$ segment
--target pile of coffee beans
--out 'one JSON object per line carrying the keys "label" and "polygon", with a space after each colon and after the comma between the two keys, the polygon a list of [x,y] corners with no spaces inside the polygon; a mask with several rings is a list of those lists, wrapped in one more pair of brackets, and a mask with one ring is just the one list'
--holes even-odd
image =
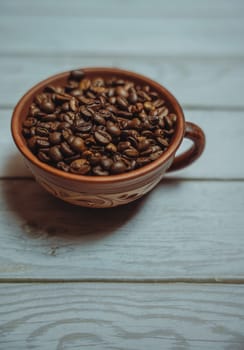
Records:
{"label": "pile of coffee beans", "polygon": [[46,86],[42,93],[35,96],[22,127],[22,132],[31,151],[37,156],[39,160],[64,171],[84,175],[96,175],[100,176],[127,172],[141,167],[157,159],[168,147],[175,130],[177,116],[169,111],[163,99],[147,85],[138,85],[131,81],[125,80],[115,76],[106,80],[100,77],[89,79],[82,70],[72,70],[65,86]]}

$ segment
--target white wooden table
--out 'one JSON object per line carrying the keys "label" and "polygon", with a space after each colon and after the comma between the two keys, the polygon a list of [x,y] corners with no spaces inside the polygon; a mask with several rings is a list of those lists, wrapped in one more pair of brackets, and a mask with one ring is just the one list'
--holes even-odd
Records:
{"label": "white wooden table", "polygon": [[[27,0],[1,0],[0,5],[0,192],[0,350],[33,349],[174,349],[244,349],[244,154],[244,2],[240,0],[205,1],[185,0],[160,1],[64,0],[35,1]],[[33,84],[55,73],[83,66],[115,66],[137,71],[160,82],[171,90],[183,105],[186,119],[199,124],[206,132],[207,144],[204,155],[191,167],[169,176],[144,198],[127,206],[106,210],[94,210],[70,206],[52,197],[33,181],[13,143],[10,133],[11,112],[18,100]]]}

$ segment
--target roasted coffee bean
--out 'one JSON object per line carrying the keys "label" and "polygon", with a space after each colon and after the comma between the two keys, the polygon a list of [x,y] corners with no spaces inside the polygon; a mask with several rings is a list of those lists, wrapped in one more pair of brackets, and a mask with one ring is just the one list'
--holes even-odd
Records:
{"label": "roasted coffee bean", "polygon": [[101,160],[101,166],[104,168],[102,169],[109,170],[113,164],[113,162],[111,158],[107,157],[103,157]]}
{"label": "roasted coffee bean", "polygon": [[48,138],[42,137],[38,137],[36,140],[36,146],[40,147],[38,148],[42,148],[49,147],[50,145],[50,144],[48,140]]}
{"label": "roasted coffee bean", "polygon": [[106,121],[104,117],[98,113],[95,113],[94,116],[94,121],[99,124],[104,125],[106,124]]}
{"label": "roasted coffee bean", "polygon": [[170,110],[160,94],[148,85],[140,85],[128,80],[119,78],[115,76],[107,79],[98,76],[92,78],[80,69],[71,72],[66,84],[59,86],[48,85],[38,94],[34,98],[22,126],[22,134],[26,139],[27,145],[36,156],[40,160],[66,172],[71,172],[82,175],[100,175],[118,174],[139,168],[155,160],[170,147],[170,143],[176,128],[177,115]]}
{"label": "roasted coffee bean", "polygon": [[74,151],[71,148],[67,142],[62,142],[60,146],[61,151],[64,155],[70,157],[68,156],[72,156],[74,155]]}
{"label": "roasted coffee bean", "polygon": [[35,118],[30,117],[28,118],[23,122],[23,126],[27,128],[30,128],[36,125],[37,121],[37,119]]}
{"label": "roasted coffee bean", "polygon": [[128,103],[126,99],[124,97],[118,96],[116,99],[117,104],[121,107],[121,108],[126,110],[128,107]]}
{"label": "roasted coffee bean", "polygon": [[53,113],[55,110],[55,106],[53,102],[52,101],[44,100],[40,105],[41,110],[46,113]]}
{"label": "roasted coffee bean", "polygon": [[90,88],[91,84],[91,80],[87,79],[83,79],[82,81],[81,79],[80,85],[80,89],[83,90],[88,90]]}
{"label": "roasted coffee bean", "polygon": [[115,93],[119,96],[125,98],[129,97],[128,96],[128,91],[126,89],[121,86],[117,86],[115,90]]}
{"label": "roasted coffee bean", "polygon": [[88,173],[89,172],[91,168],[89,162],[85,159],[79,158],[81,159],[74,160],[70,165],[70,170],[72,173],[84,175]]}
{"label": "roasted coffee bean", "polygon": [[62,161],[61,161],[57,163],[57,168],[62,170],[66,172],[69,172],[70,168],[69,165]]}
{"label": "roasted coffee bean", "polygon": [[72,72],[71,70],[70,77],[70,78],[74,80],[79,81],[84,78],[85,74],[82,70],[73,70]]}
{"label": "roasted coffee bean", "polygon": [[41,136],[47,137],[49,136],[49,132],[48,129],[40,126],[39,126],[35,128],[35,131],[36,135]]}
{"label": "roasted coffee bean", "polygon": [[63,156],[58,146],[54,146],[49,149],[49,155],[52,160],[56,163],[62,160],[63,160]]}
{"label": "roasted coffee bean", "polygon": [[105,170],[102,166],[98,165],[96,167],[95,165],[92,169],[92,171],[94,175],[103,176],[109,175],[109,171]]}
{"label": "roasted coffee bean", "polygon": [[84,141],[81,137],[74,137],[70,136],[72,137],[67,140],[67,141],[72,149],[77,152],[83,152],[86,148]]}
{"label": "roasted coffee bean", "polygon": [[118,150],[119,152],[123,152],[123,151],[131,146],[131,143],[128,141],[123,141],[119,142],[118,146]]}
{"label": "roasted coffee bean", "polygon": [[119,174],[125,172],[127,169],[126,164],[121,160],[117,160],[119,161],[114,162],[110,169],[112,174]]}
{"label": "roasted coffee bean", "polygon": [[41,121],[46,122],[51,122],[56,120],[57,118],[58,117],[54,114],[43,114],[45,113],[41,114],[39,112],[38,116],[39,116]]}
{"label": "roasted coffee bean", "polygon": [[106,129],[110,135],[117,136],[119,136],[121,133],[121,131],[119,127],[114,123],[110,121],[107,121],[106,125]]}
{"label": "roasted coffee bean", "polygon": [[37,154],[37,156],[39,159],[40,160],[43,162],[47,163],[51,161],[50,157],[44,152],[43,151],[39,151]]}
{"label": "roasted coffee bean", "polygon": [[151,102],[147,101],[145,102],[144,103],[144,107],[146,111],[150,111],[155,110],[155,107]]}
{"label": "roasted coffee bean", "polygon": [[52,145],[55,145],[60,143],[61,141],[62,134],[59,132],[52,132],[54,133],[50,133],[49,136],[49,140]]}
{"label": "roasted coffee bean", "polygon": [[115,153],[117,152],[117,147],[112,143],[108,143],[110,144],[107,144],[105,148],[108,152]]}
{"label": "roasted coffee bean", "polygon": [[131,158],[135,158],[138,157],[139,154],[137,150],[135,149],[137,148],[131,147],[129,148],[124,151],[124,155],[125,155]]}
{"label": "roasted coffee bean", "polygon": [[67,122],[61,122],[58,126],[57,130],[61,131],[67,129],[69,129],[71,126],[71,124]]}
{"label": "roasted coffee bean", "polygon": [[96,131],[95,131],[94,135],[96,140],[100,143],[105,145],[110,143],[112,140],[112,138],[109,133],[103,130],[98,130]]}

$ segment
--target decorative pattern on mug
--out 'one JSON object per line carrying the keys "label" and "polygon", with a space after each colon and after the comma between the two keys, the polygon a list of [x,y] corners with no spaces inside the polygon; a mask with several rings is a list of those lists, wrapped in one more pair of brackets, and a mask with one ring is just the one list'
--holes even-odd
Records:
{"label": "decorative pattern on mug", "polygon": [[127,191],[126,193],[106,194],[91,195],[91,194],[83,192],[77,192],[69,190],[55,184],[48,182],[41,176],[37,176],[36,179],[48,192],[61,199],[69,203],[85,207],[103,208],[116,206],[125,204],[135,200],[139,198],[149,191],[155,186],[154,182],[145,185],[135,190]]}

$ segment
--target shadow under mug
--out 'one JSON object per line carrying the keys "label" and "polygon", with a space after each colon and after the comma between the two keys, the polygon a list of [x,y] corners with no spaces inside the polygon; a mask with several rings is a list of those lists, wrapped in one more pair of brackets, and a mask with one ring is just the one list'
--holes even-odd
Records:
{"label": "shadow under mug", "polygon": [[[33,174],[36,180],[49,192],[55,196],[67,202],[80,206],[101,208],[122,205],[138,199],[151,190],[158,184],[166,172],[178,170],[188,166],[202,154],[205,144],[205,137],[204,133],[200,127],[192,123],[185,120],[183,111],[180,105],[176,99],[166,88],[154,81],[137,73],[115,68],[101,68],[84,68],[83,70],[87,79],[92,79],[98,76],[107,79],[115,76],[119,78],[132,81],[136,84],[143,85],[149,85],[153,90],[157,91],[160,97],[164,99],[169,110],[177,115],[176,129],[168,149],[156,160],[138,169],[123,174],[104,176],[89,176],[66,173],[40,161],[28,148],[25,140],[22,134],[22,123],[26,117],[30,105],[33,101],[34,96],[42,91],[46,85],[63,85],[67,82],[70,72],[66,72],[55,75],[39,83],[30,89],[19,101],[14,110],[11,124],[12,136],[18,148],[22,154],[28,167]],[[177,150],[181,144],[184,137],[191,140],[193,142],[190,148],[176,157],[175,155]]]}

